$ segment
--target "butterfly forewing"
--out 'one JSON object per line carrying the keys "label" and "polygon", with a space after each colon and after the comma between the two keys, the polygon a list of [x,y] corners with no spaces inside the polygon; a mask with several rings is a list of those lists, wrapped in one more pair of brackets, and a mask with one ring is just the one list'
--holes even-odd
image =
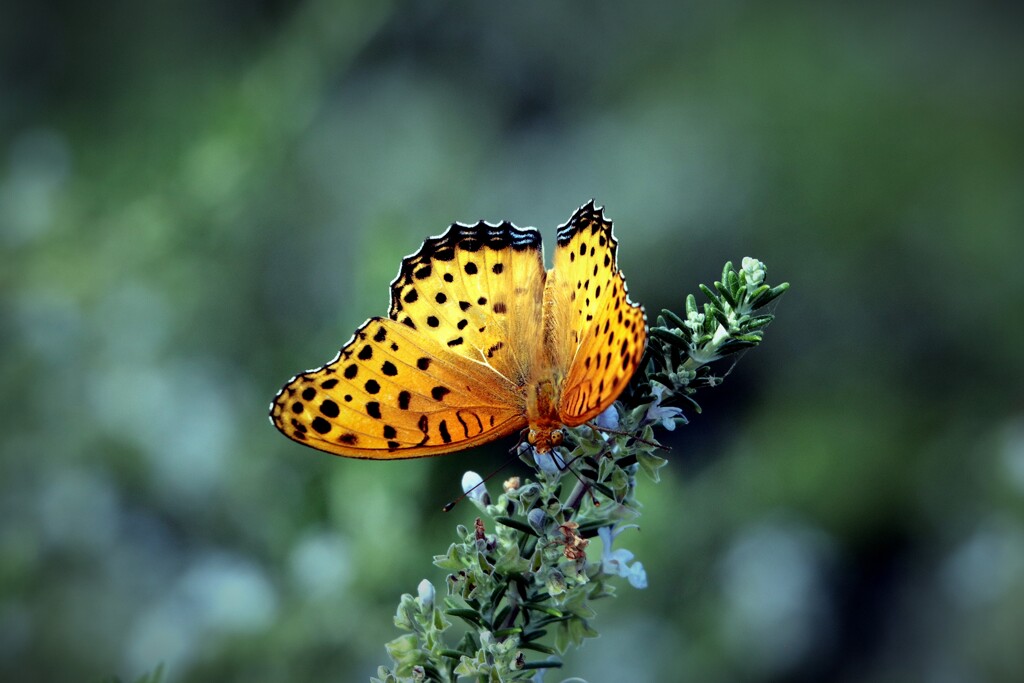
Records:
{"label": "butterfly forewing", "polygon": [[455,224],[442,236],[428,239],[417,254],[406,259],[392,287],[390,317],[433,339],[453,353],[490,366],[503,376],[520,385],[527,379],[533,357],[532,346],[538,339],[545,275],[540,234],[534,230],[521,230],[506,222],[496,226],[481,222],[471,226]]}
{"label": "butterfly forewing", "polygon": [[345,456],[379,459],[407,458],[446,453],[481,444],[522,429],[526,424],[522,387],[528,376],[540,324],[544,275],[540,236],[536,231],[482,223],[473,226],[453,225],[444,235],[428,239],[417,253],[405,259],[392,287],[390,319],[370,318],[330,364],[297,376],[278,393],[270,412],[275,426],[292,439],[318,449]]}

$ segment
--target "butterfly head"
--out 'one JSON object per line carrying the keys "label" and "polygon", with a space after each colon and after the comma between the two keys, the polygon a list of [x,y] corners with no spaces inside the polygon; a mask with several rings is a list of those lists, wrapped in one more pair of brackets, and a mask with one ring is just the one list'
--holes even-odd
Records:
{"label": "butterfly head", "polygon": [[560,428],[531,428],[528,433],[527,437],[527,441],[537,452],[542,453],[550,452],[552,448],[562,445],[564,438],[564,431]]}

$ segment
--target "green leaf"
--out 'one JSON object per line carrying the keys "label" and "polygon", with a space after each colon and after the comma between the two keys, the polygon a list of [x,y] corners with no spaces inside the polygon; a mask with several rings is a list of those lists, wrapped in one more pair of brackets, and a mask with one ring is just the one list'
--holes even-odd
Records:
{"label": "green leaf", "polygon": [[580,523],[580,525],[577,530],[578,535],[584,538],[592,538],[596,536],[599,529],[608,526],[608,522],[602,518],[598,520],[593,520]]}
{"label": "green leaf", "polygon": [[470,609],[464,609],[458,608],[456,609],[450,609],[445,612],[447,614],[454,617],[461,618],[472,626],[483,629],[484,625],[483,619],[477,611]]}
{"label": "green leaf", "polygon": [[659,456],[640,450],[637,454],[637,461],[644,474],[654,482],[660,482],[660,477],[659,470],[663,467],[668,464],[668,460]]}
{"label": "green leaf", "polygon": [[695,399],[691,396],[687,394],[676,394],[675,398],[690,405],[690,406],[697,414],[701,414],[702,410],[701,407]]}
{"label": "green leaf", "polygon": [[713,318],[727,330],[731,328],[733,323],[729,319],[728,315],[723,311],[716,308],[712,310]]}
{"label": "green leaf", "polygon": [[745,288],[744,281],[735,270],[729,274],[726,284],[738,304]]}
{"label": "green leaf", "polygon": [[685,310],[688,318],[689,317],[698,313],[698,309],[696,299],[693,294],[688,294],[685,300]]}
{"label": "green leaf", "polygon": [[521,627],[513,627],[511,628],[507,628],[494,631],[493,634],[495,637],[501,639],[510,636],[519,634],[523,631]]}
{"label": "green leaf", "polygon": [[719,356],[723,357],[729,355],[736,353],[743,350],[757,346],[757,341],[749,341],[734,339],[723,343],[719,348]]}
{"label": "green leaf", "polygon": [[520,556],[517,545],[511,545],[495,560],[494,570],[506,576],[510,575],[521,574],[529,570],[529,560]]}
{"label": "green leaf", "polygon": [[[709,301],[715,308],[720,306],[719,302],[720,298],[717,294],[705,285],[703,284],[697,285],[702,292],[707,297]],[[705,312],[706,310],[707,303],[705,306]]]}
{"label": "green leaf", "polygon": [[465,568],[466,564],[463,559],[459,545],[452,543],[445,555],[435,555],[433,559],[433,564],[440,568],[452,571],[457,571]]}
{"label": "green leaf", "polygon": [[600,634],[595,630],[583,619],[575,619],[568,622],[569,639],[577,646],[581,645],[584,639],[597,637]]}
{"label": "green leaf", "polygon": [[[649,376],[651,380],[670,388],[675,384],[672,378],[669,374],[658,372],[660,373],[654,373]],[[648,400],[643,402],[648,403],[654,399],[654,396],[647,396]]]}
{"label": "green leaf", "polygon": [[[673,326],[683,330],[687,329],[685,322],[682,318],[673,312],[667,309],[662,309],[661,315]],[[668,328],[668,323],[661,326]]]}
{"label": "green leaf", "polygon": [[[525,605],[529,610],[541,612],[550,615],[551,619],[545,619],[540,623],[549,623],[569,618],[562,611],[544,602],[540,602],[526,601]],[[550,599],[549,595],[545,600]]]}
{"label": "green leaf", "polygon": [[421,660],[421,653],[419,647],[419,639],[413,634],[405,634],[394,639],[385,644],[385,649],[396,665],[399,672],[403,672]]}
{"label": "green leaf", "polygon": [[754,301],[751,302],[754,309],[761,308],[780,296],[791,287],[788,282],[786,282],[772,288],[767,292],[761,295]]}
{"label": "green leaf", "polygon": [[[522,669],[534,670],[552,668],[562,668],[562,662],[555,660],[556,661],[548,660],[550,661],[532,662],[525,663]],[[554,654],[553,652],[549,654]]]}
{"label": "green leaf", "polygon": [[445,631],[451,624],[445,619],[441,610],[437,609],[433,609],[432,612],[434,630],[441,632]]}
{"label": "green leaf", "polygon": [[727,261],[723,267],[721,278],[721,282],[726,282],[730,273],[734,271],[733,263],[731,261]]}
{"label": "green leaf", "polygon": [[715,281],[714,286],[721,296],[731,307],[736,308],[737,304],[737,301],[727,286],[721,282]]}
{"label": "green leaf", "polygon": [[661,328],[652,328],[649,332],[651,336],[667,344],[678,348],[685,353],[689,353],[689,345],[687,341],[680,336],[668,330]]}
{"label": "green leaf", "polygon": [[531,650],[551,655],[558,654],[556,650],[548,646],[538,643],[531,642],[527,643],[520,643],[520,648],[522,649]]}
{"label": "green leaf", "polygon": [[527,524],[510,517],[504,516],[499,516],[494,518],[494,521],[508,527],[533,536],[538,536],[537,532]]}
{"label": "green leaf", "polygon": [[746,331],[751,331],[763,328],[770,324],[774,319],[775,315],[764,315],[760,316],[754,316],[744,321],[743,328]]}
{"label": "green leaf", "polygon": [[520,640],[521,644],[536,640],[543,637],[547,635],[547,630],[543,629],[538,629],[525,632],[521,635]]}
{"label": "green leaf", "polygon": [[752,303],[754,301],[759,297],[762,296],[770,290],[770,286],[766,284],[762,284],[752,291],[748,291],[746,295],[747,300]]}

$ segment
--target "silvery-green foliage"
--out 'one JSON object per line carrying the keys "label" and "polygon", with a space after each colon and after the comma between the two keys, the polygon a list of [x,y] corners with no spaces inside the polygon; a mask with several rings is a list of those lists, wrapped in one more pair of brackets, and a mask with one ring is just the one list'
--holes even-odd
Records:
{"label": "silvery-green foliage", "polygon": [[[773,316],[760,312],[788,288],[788,284],[768,286],[763,262],[745,257],[738,271],[728,262],[714,287],[699,287],[708,300],[700,308],[693,294],[685,298],[683,316],[665,309],[651,328],[643,367],[619,401],[588,425],[569,430],[565,446],[549,454],[538,454],[524,444],[519,457],[534,470],[530,479],[510,478],[495,499],[474,472],[462,478],[468,501],[480,512],[472,528],[458,524],[455,542],[433,562],[446,572],[443,591],[424,579],[415,595],[402,595],[394,623],[405,633],[386,645],[393,666],[379,668],[375,683],[434,681],[449,683],[464,677],[488,682],[523,681],[542,683],[545,671],[561,667],[560,654],[598,633],[591,627],[595,600],[614,595],[623,578],[632,588],[646,588],[648,577],[641,561],[618,541],[627,538],[641,512],[636,496],[637,472],[656,483],[667,460],[660,455],[655,429],[671,430],[687,421],[685,410],[700,411],[693,395],[701,388],[721,384],[723,359],[759,344]],[[456,620],[468,627],[457,642],[448,642],[447,631]],[[587,551],[591,538],[601,537],[602,553]]]}

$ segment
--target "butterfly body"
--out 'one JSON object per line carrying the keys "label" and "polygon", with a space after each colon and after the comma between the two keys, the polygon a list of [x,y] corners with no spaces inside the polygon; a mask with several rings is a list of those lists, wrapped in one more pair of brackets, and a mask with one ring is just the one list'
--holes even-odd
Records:
{"label": "butterfly body", "polygon": [[540,233],[507,224],[452,225],[443,235],[427,239],[419,251],[405,259],[392,287],[389,317],[368,319],[328,365],[296,376],[278,392],[271,406],[271,420],[284,434],[301,443],[339,455],[376,459],[407,458],[458,451],[528,428],[528,441],[542,453],[562,443],[562,427],[582,424],[607,408],[624,388],[640,362],[646,341],[646,322],[642,308],[629,302],[624,279],[617,267],[611,226],[592,202],[578,209],[567,224],[559,228],[553,268],[545,271]]}

